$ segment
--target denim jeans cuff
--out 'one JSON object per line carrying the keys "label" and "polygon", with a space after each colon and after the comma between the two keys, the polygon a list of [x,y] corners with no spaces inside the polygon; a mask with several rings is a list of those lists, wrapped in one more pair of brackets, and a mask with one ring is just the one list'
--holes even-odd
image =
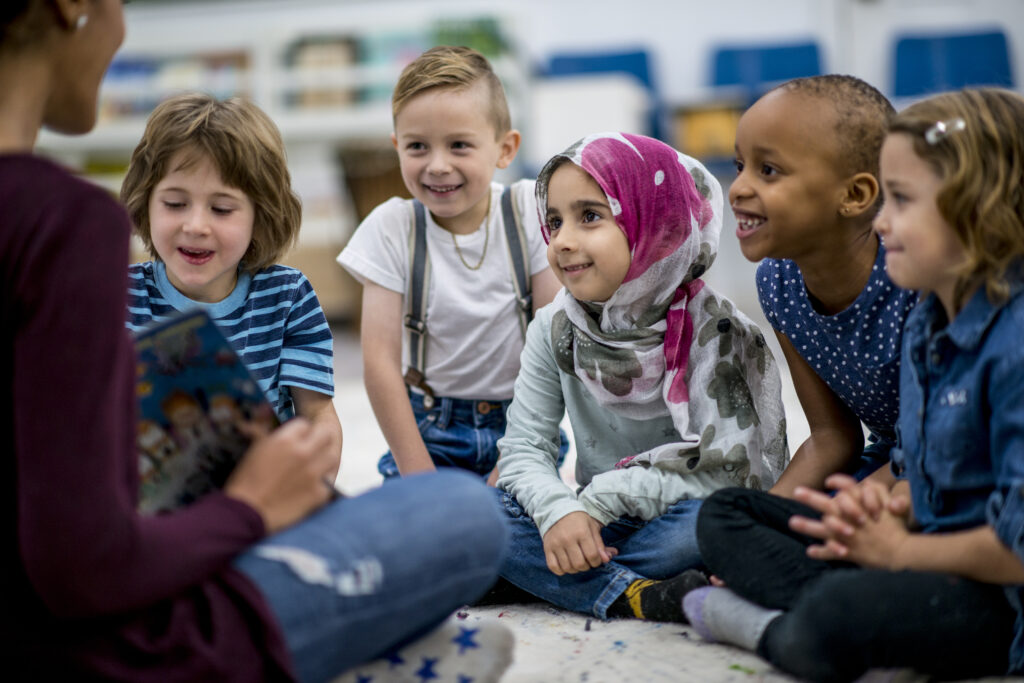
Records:
{"label": "denim jeans cuff", "polygon": [[633,581],[642,577],[627,569],[621,567],[609,581],[607,585],[593,605],[593,614],[597,617],[603,620],[608,620],[607,611],[610,606],[625,590]]}

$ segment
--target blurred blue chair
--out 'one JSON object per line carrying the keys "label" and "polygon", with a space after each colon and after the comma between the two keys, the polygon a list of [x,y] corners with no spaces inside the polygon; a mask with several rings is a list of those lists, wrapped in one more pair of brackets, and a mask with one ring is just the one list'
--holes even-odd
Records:
{"label": "blurred blue chair", "polygon": [[723,45],[715,48],[712,55],[710,83],[713,87],[737,91],[746,101],[751,102],[775,85],[794,78],[819,75],[822,71],[820,52],[816,42],[809,41],[781,44],[741,45]]}
{"label": "blurred blue chair", "polygon": [[913,97],[966,87],[986,85],[1013,88],[1014,82],[1006,36],[1000,29],[983,32],[934,35],[905,35],[898,37],[895,44],[893,62],[894,68],[893,97]]}
{"label": "blurred blue chair", "polygon": [[645,133],[663,140],[662,105],[659,92],[648,52],[642,49],[619,52],[570,53],[552,55],[539,74],[544,77],[554,77],[585,74],[622,73],[635,77],[649,93],[651,97],[650,130]]}

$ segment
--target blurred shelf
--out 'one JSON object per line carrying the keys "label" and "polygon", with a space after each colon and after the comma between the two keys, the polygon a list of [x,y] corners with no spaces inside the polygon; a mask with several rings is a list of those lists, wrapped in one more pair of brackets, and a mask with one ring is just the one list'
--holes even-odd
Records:
{"label": "blurred shelf", "polygon": [[[287,144],[312,142],[341,144],[375,141],[382,146],[390,146],[389,137],[392,131],[390,102],[380,102],[371,104],[299,110],[293,108],[275,111],[269,107],[265,108],[278,126]],[[40,135],[37,145],[42,152],[61,156],[87,153],[104,155],[123,154],[126,158],[139,142],[144,131],[146,119],[143,115],[102,122],[90,133],[82,136],[67,136],[44,130]]]}
{"label": "blurred shelf", "polygon": [[464,44],[477,46],[487,55],[506,88],[512,109],[524,95],[527,66],[512,50],[511,30],[502,19],[477,10],[470,14],[423,22],[407,16],[408,23],[371,24],[354,9],[336,8],[333,19],[326,21],[311,13],[291,14],[281,7],[268,9],[250,31],[236,32],[229,38],[205,28],[182,35],[172,23],[183,19],[171,13],[140,13],[139,37],[127,42],[108,71],[101,90],[98,126],[86,136],[68,137],[44,131],[37,140],[40,151],[80,166],[86,156],[128,156],[141,138],[147,116],[159,102],[179,92],[202,91],[221,97],[239,95],[251,98],[278,124],[287,145],[314,143],[335,146],[388,146],[392,125],[390,94],[405,64],[433,44]]}
{"label": "blurred shelf", "polygon": [[[98,126],[86,136],[66,136],[43,130],[36,143],[39,152],[80,171],[83,176],[117,195],[131,154],[144,134],[147,117],[158,103],[181,92],[206,92],[220,98],[237,95],[250,98],[276,122],[287,147],[292,186],[304,202],[301,239],[282,261],[301,269],[312,283],[330,320],[358,321],[360,287],[334,260],[359,220],[376,204],[404,190],[389,136],[393,132],[390,96],[403,67],[423,51],[434,44],[461,44],[476,47],[488,57],[505,86],[512,110],[526,94],[527,66],[513,51],[512,27],[485,7],[439,14],[428,3],[408,4],[401,13],[380,3],[348,6],[343,3],[267,3],[246,6],[244,30],[235,3],[169,3],[128,9],[131,32],[106,75],[100,94]],[[132,247],[135,258],[147,258],[137,239]]]}

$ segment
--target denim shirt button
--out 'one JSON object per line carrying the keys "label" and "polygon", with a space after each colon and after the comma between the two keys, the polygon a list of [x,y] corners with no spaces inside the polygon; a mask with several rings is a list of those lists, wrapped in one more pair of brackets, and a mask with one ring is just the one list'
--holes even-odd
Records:
{"label": "denim shirt button", "polygon": [[931,360],[933,365],[937,365],[941,363],[942,358],[940,354],[938,353],[933,353],[931,357]]}

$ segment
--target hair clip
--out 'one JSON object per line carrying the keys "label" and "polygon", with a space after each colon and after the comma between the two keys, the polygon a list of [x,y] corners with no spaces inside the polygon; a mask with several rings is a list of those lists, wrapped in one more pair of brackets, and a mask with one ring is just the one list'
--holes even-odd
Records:
{"label": "hair clip", "polygon": [[924,132],[924,138],[930,145],[934,145],[941,141],[951,134],[966,129],[966,121],[962,118],[958,117],[944,121],[938,121]]}

